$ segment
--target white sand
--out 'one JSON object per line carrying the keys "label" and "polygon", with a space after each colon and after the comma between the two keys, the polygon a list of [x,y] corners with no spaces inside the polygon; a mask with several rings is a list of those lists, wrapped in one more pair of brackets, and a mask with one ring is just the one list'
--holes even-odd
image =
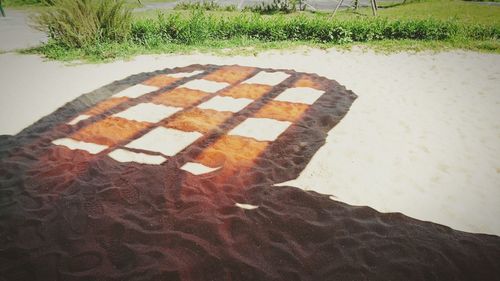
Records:
{"label": "white sand", "polygon": [[142,56],[128,62],[116,62],[111,64],[67,66],[54,62],[45,62],[36,56],[0,55],[0,134],[14,134],[69,101],[108,83],[140,72],[193,64],[233,64],[288,69],[316,73],[336,80],[350,88],[359,96],[342,122],[330,132],[326,145],[320,149],[301,176],[290,184],[323,193],[335,195],[338,200],[357,205],[368,205],[382,212],[397,211],[412,217],[444,224],[459,230],[488,233],[500,235],[500,65],[500,56],[467,52],[409,54],[405,53],[386,55],[357,51],[341,53],[334,51],[311,50],[306,55],[303,51],[283,52],[272,52],[250,57],[219,57],[204,55],[176,56]]}

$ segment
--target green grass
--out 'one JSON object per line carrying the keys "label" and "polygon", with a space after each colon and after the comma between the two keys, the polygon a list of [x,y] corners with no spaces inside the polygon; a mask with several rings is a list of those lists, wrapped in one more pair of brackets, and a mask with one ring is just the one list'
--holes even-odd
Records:
{"label": "green grass", "polygon": [[[143,6],[147,4],[156,3],[163,3],[174,2],[178,0],[141,0],[140,3],[136,0],[126,0],[126,2],[130,4],[134,8]],[[142,2],[142,6],[141,4]]]}
{"label": "green grass", "polygon": [[[22,8],[31,7],[35,8],[37,7],[44,6],[44,0],[3,0],[2,3],[7,7],[11,7]],[[140,1],[143,5],[145,4],[152,3],[169,2],[173,2],[177,0],[142,0]],[[127,3],[132,7],[139,7],[142,5],[136,0],[126,0]]]}
{"label": "green grass", "polygon": [[79,48],[67,48],[53,41],[41,47],[24,51],[42,54],[51,59],[64,60],[109,61],[118,58],[125,58],[140,54],[207,52],[225,55],[240,54],[251,54],[271,49],[286,49],[304,46],[324,49],[334,47],[342,49],[348,49],[354,46],[372,49],[380,52],[415,51],[431,50],[436,51],[461,49],[485,52],[500,53],[500,7],[492,6],[482,6],[475,3],[441,0],[437,1],[423,1],[402,5],[394,4],[387,8],[379,8],[379,17],[375,18],[368,16],[371,10],[361,9],[355,13],[351,11],[342,11],[331,21],[329,13],[317,13],[305,12],[282,15],[258,15],[246,12],[210,11],[194,13],[190,11],[169,11],[159,20],[157,11],[135,13],[130,38],[122,43],[102,42]]}
{"label": "green grass", "polygon": [[[458,22],[467,24],[471,23],[478,24],[500,24],[500,6],[487,6],[472,2],[444,0],[433,0],[429,1],[414,2],[403,5],[397,3],[393,4],[387,4],[383,3],[378,13],[380,17],[391,19],[425,19],[430,18],[438,20],[452,20]],[[371,17],[371,12],[370,8],[360,8],[357,13],[350,10],[342,10],[337,13],[336,18],[343,19],[362,18]],[[166,10],[138,12],[133,15],[137,18],[156,18],[159,12],[166,14],[174,13],[172,10]],[[314,17],[319,15],[329,17],[331,12],[319,12],[315,13],[309,12],[296,12],[285,16],[293,17],[299,15],[313,16]],[[236,16],[242,14],[238,12],[212,12],[208,11],[207,14],[214,14],[227,17]],[[382,8],[385,4],[389,8]]]}
{"label": "green grass", "polygon": [[431,1],[426,2],[421,2],[411,3],[407,5],[402,5],[384,9],[379,9],[379,16],[391,19],[421,19],[432,18],[438,20],[454,20],[462,23],[471,24],[500,24],[500,7],[496,6],[490,6],[480,5],[476,3],[459,1]]}
{"label": "green grass", "polygon": [[237,9],[236,5],[232,4],[233,5],[226,5],[224,6],[217,3],[218,2],[203,0],[205,1],[190,2],[192,1],[181,1],[175,5],[174,10],[186,10],[201,9],[207,11],[236,11]]}
{"label": "green grass", "polygon": [[361,48],[365,50],[372,50],[378,53],[391,53],[403,51],[415,52],[430,51],[435,52],[459,49],[489,53],[500,53],[500,42],[496,40],[468,41],[441,41],[431,40],[427,41],[411,40],[385,40],[366,42],[357,42],[341,44],[327,43],[316,43],[308,41],[286,41],[263,42],[258,40],[245,38],[235,38],[226,41],[214,40],[206,41],[202,44],[194,44],[188,45],[171,43],[154,46],[147,46],[128,43],[117,44],[109,43],[100,44],[85,48],[75,49],[66,49],[54,44],[50,44],[20,51],[24,54],[43,54],[46,58],[61,61],[82,61],[94,63],[108,62],[118,59],[129,59],[137,55],[158,54],[182,54],[207,53],[224,56],[245,55],[256,55],[261,52],[272,50],[290,50],[306,48],[328,49],[332,48],[349,51],[353,48]]}
{"label": "green grass", "polygon": [[242,14],[237,17],[223,17],[212,15],[208,15],[204,12],[197,11],[187,16],[180,14],[172,14],[155,19],[137,20],[132,26],[132,40],[140,44],[153,44],[165,42],[173,42],[187,44],[211,39],[222,40],[240,37],[246,37],[267,42],[284,40],[340,43],[351,42],[359,42],[388,39],[444,40],[455,39],[459,38],[473,40],[496,39],[500,36],[500,25],[463,24],[455,21],[442,21],[430,19],[419,19],[389,20],[382,18],[332,19],[322,16],[309,17],[303,16],[288,17],[283,15],[263,16],[256,14]]}
{"label": "green grass", "polygon": [[465,0],[463,1],[476,2],[500,2],[500,0]]}
{"label": "green grass", "polygon": [[124,43],[129,37],[132,25],[131,10],[123,0],[112,1],[92,0],[79,1],[71,0],[54,0],[54,6],[47,10],[43,11],[32,19],[36,28],[47,33],[49,37],[60,45],[69,48],[80,48],[104,42]]}

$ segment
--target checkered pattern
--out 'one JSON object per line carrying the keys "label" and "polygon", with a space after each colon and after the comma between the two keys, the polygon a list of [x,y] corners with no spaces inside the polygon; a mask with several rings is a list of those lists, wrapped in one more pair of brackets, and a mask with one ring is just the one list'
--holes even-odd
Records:
{"label": "checkered pattern", "polygon": [[[105,154],[119,162],[132,162],[150,165],[160,165],[186,150],[194,143],[201,140],[205,134],[216,131],[222,131],[222,135],[210,144],[190,162],[186,162],[180,169],[196,175],[213,172],[226,165],[252,165],[253,161],[265,150],[269,143],[277,140],[324,92],[320,90],[297,84],[278,93],[273,99],[266,98],[275,87],[292,76],[284,72],[257,71],[254,67],[226,66],[207,73],[203,70],[183,71],[155,76],[143,82],[123,90],[72,119],[67,124],[75,128],[74,132],[67,137],[53,141],[54,144],[77,150],[84,150],[92,154]],[[252,116],[238,122],[230,128],[222,129],[224,124],[235,115],[257,102],[260,106],[253,110]],[[90,123],[89,118],[99,119]]]}

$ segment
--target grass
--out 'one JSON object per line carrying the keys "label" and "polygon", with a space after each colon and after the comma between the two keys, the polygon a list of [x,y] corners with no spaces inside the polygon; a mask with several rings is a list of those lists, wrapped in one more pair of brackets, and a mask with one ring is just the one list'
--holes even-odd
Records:
{"label": "grass", "polygon": [[428,1],[426,2],[421,2],[411,3],[407,5],[401,5],[385,9],[379,9],[379,16],[391,19],[423,19],[430,18],[438,20],[452,20],[467,24],[500,24],[500,7],[496,6],[490,6],[480,5],[476,3],[459,1]]}
{"label": "grass", "polygon": [[132,24],[131,9],[127,7],[127,3],[121,0],[116,1],[88,0],[83,1],[67,0],[54,0],[54,6],[40,13],[32,19],[36,28],[47,33],[49,37],[60,45],[69,48],[80,48],[103,42],[113,42],[122,43],[128,39],[130,34]]}
{"label": "grass", "polygon": [[33,48],[22,50],[22,54],[43,54],[46,58],[61,61],[83,61],[93,63],[109,62],[118,59],[129,59],[137,55],[162,54],[182,54],[207,53],[224,56],[247,55],[256,55],[264,51],[275,50],[301,50],[305,48],[313,48],[326,50],[332,48],[347,51],[356,48],[360,48],[364,50],[372,50],[378,53],[392,53],[404,51],[415,52],[429,51],[434,52],[454,50],[458,49],[491,53],[499,53],[500,47],[498,40],[469,41],[449,41],[445,42],[433,40],[426,41],[412,40],[385,40],[366,42],[359,42],[339,44],[329,43],[316,43],[308,41],[286,41],[263,42],[258,40],[245,38],[235,38],[226,41],[212,40],[206,41],[202,44],[193,44],[189,45],[172,43],[159,45],[153,47],[127,43],[105,43],[82,49],[67,49],[51,44]]}
{"label": "grass", "polygon": [[[171,2],[175,2],[178,0],[141,0],[140,3],[136,0],[126,0],[126,2],[130,4],[132,7],[137,8],[148,4],[157,3],[164,3]],[[141,4],[142,2],[142,6]]]}
{"label": "grass", "polygon": [[478,2],[500,2],[500,0],[465,0],[463,1]]}
{"label": "grass", "polygon": [[342,43],[351,42],[359,42],[388,39],[444,40],[463,38],[476,40],[491,39],[497,39],[500,35],[500,26],[473,24],[466,25],[452,21],[442,21],[430,19],[389,20],[382,18],[342,19],[332,19],[323,16],[307,17],[302,15],[289,17],[283,15],[263,16],[256,14],[242,14],[237,17],[220,17],[197,11],[187,16],[172,14],[155,19],[141,20],[134,22],[132,29],[132,39],[141,44],[148,44],[166,42],[172,42],[188,44],[211,39],[222,40],[239,37],[246,37],[268,42],[282,40]]}
{"label": "grass", "polygon": [[242,54],[252,54],[271,49],[291,49],[303,46],[326,49],[332,47],[347,49],[358,46],[384,52],[464,49],[483,52],[500,53],[500,7],[492,6],[483,6],[476,3],[442,0],[422,1],[404,5],[394,4],[385,4],[389,7],[379,9],[379,17],[375,19],[369,15],[371,10],[363,8],[356,12],[348,11],[340,11],[333,22],[329,17],[331,14],[322,12],[304,12],[281,15],[257,15],[247,12],[215,11],[206,11],[200,16],[194,16],[192,11],[167,11],[162,20],[158,19],[158,11],[148,11],[134,14],[131,37],[122,43],[102,42],[79,48],[66,48],[53,41],[41,47],[23,51],[42,54],[51,59],[68,60],[105,61],[142,54],[209,52],[223,55]]}
{"label": "grass", "polygon": [[[23,8],[34,8],[41,7],[45,6],[44,1],[51,1],[49,0],[3,0],[2,2],[4,6],[8,7]],[[127,3],[132,7],[141,7],[141,2],[143,5],[153,3],[170,2],[174,2],[178,0],[141,0],[140,3],[136,0],[126,0]]]}
{"label": "grass", "polygon": [[176,4],[176,5],[173,10],[186,10],[201,9],[207,11],[236,11],[237,9],[236,5],[229,5],[223,6],[213,1],[208,1],[204,0],[204,1],[193,2],[189,1],[182,1]]}
{"label": "grass", "polygon": [[[402,5],[398,3],[379,4],[382,6],[378,11],[379,17],[390,19],[426,19],[430,18],[438,20],[452,20],[458,22],[467,24],[471,23],[478,24],[500,24],[500,6],[487,6],[472,2],[444,0],[426,1],[415,2]],[[371,17],[371,12],[370,8],[360,8],[356,13],[351,10],[342,10],[337,13],[336,18],[343,19],[362,18]],[[138,19],[151,18],[156,18],[158,13],[169,14],[175,11],[165,9],[153,11],[153,10],[136,13],[134,15]],[[299,12],[285,15],[291,17],[299,15],[312,16],[310,17],[321,16],[329,17],[331,13],[324,11],[314,13],[310,12]],[[241,12],[213,12],[207,11],[207,14],[213,14],[228,17],[240,16]],[[388,8],[383,9],[384,5]]]}

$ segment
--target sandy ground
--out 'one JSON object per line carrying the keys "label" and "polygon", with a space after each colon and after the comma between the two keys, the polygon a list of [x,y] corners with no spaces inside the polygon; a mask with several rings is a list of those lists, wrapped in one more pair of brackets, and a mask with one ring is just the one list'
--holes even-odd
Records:
{"label": "sandy ground", "polygon": [[344,119],[329,134],[326,145],[321,148],[297,180],[287,183],[302,188],[333,195],[335,199],[354,205],[367,205],[383,212],[401,212],[414,218],[440,223],[459,230],[500,235],[500,146],[500,56],[467,52],[427,53],[413,54],[403,53],[387,55],[358,51],[345,52],[314,50],[270,52],[254,56],[221,57],[206,55],[188,55],[142,56],[130,61],[96,65],[77,65],[69,66],[56,62],[47,62],[36,56],[22,56],[11,53],[0,55],[0,134],[14,134],[76,97],[116,80],[141,72],[193,64],[235,64],[264,67],[293,69],[298,71],[315,73],[336,80],[355,92],[359,96]]}

